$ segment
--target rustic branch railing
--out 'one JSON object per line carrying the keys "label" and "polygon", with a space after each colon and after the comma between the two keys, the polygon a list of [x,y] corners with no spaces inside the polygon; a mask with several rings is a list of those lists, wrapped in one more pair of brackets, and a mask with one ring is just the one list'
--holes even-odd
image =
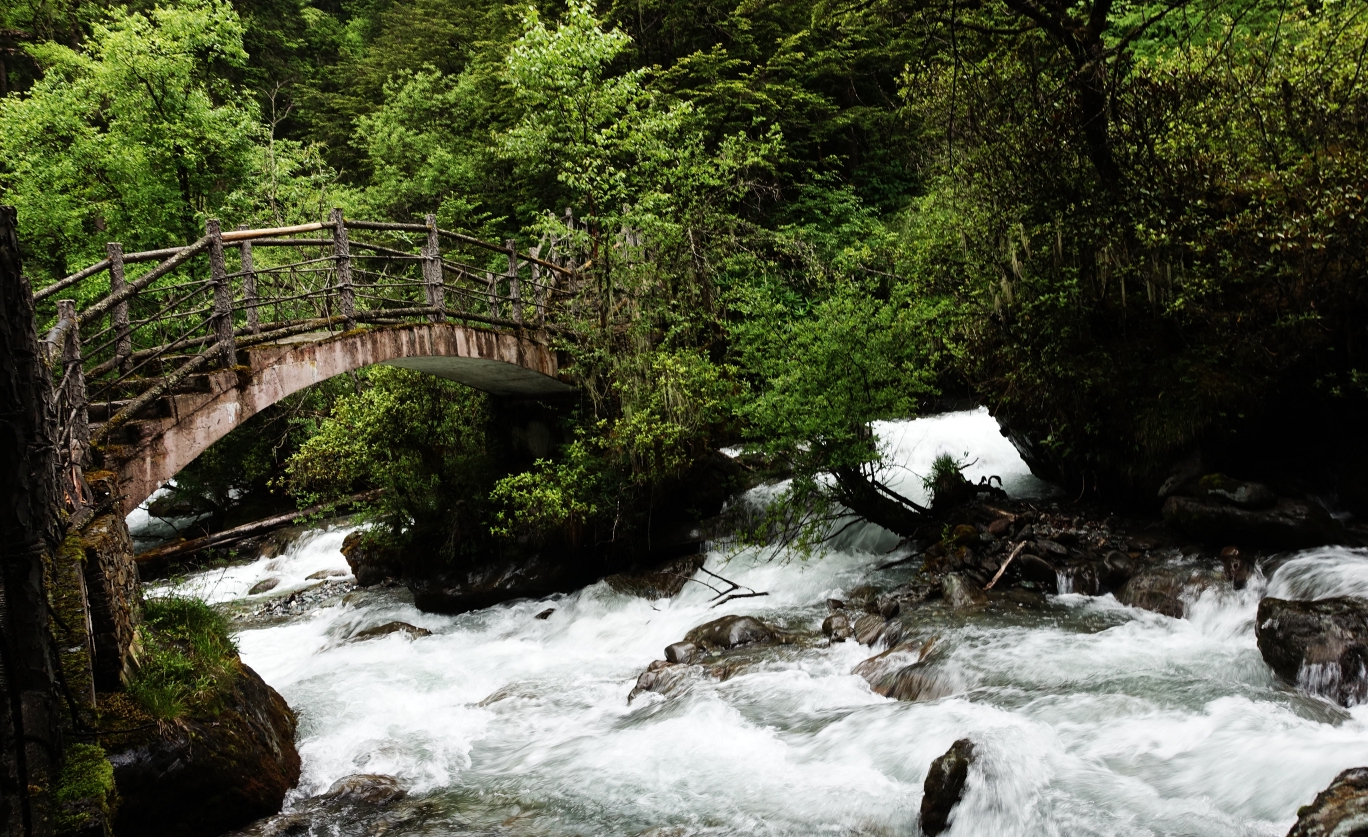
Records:
{"label": "rustic branch railing", "polygon": [[[498,244],[437,227],[435,215],[427,215],[423,224],[356,221],[334,208],[328,221],[274,228],[222,230],[217,220],[208,220],[204,237],[186,246],[124,254],[120,243],[108,243],[105,259],[33,293],[36,304],[68,290],[74,298],[57,300],[53,325],[44,344],[50,364],[62,366],[57,390],[63,457],[69,470],[72,512],[79,512],[87,501],[81,469],[90,465],[89,450],[107,441],[111,431],[212,365],[227,369],[237,364],[239,350],[314,331],[349,331],[363,325],[458,320],[511,329],[558,331],[557,312],[582,292],[580,254],[553,237],[520,254],[513,239]],[[129,268],[152,261],[150,269]]]}

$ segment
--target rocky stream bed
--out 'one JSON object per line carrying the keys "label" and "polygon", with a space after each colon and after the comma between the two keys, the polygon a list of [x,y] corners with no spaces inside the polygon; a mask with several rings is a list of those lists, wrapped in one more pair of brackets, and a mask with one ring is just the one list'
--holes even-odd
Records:
{"label": "rocky stream bed", "polygon": [[[348,527],[308,531],[276,557],[192,576],[175,586],[216,600],[235,616],[242,656],[298,712],[302,776],[282,811],[239,834],[703,835],[707,834],[1210,835],[1356,834],[1368,819],[1367,765],[1368,551],[1349,545],[1289,548],[1308,528],[1350,542],[1354,533],[1303,499],[1255,496],[1257,485],[1194,479],[1174,488],[1168,519],[1122,517],[1049,497],[967,414],[908,424],[896,453],[912,478],[939,449],[974,442],[984,471],[1002,476],[1012,497],[986,498],[961,508],[936,542],[904,543],[876,527],[851,527],[821,559],[768,550],[709,550],[701,570],[669,599],[632,595],[652,587],[614,578],[568,594],[518,600],[456,616],[420,612],[402,585],[358,587],[341,549]],[[721,601],[717,576],[759,595]]]}

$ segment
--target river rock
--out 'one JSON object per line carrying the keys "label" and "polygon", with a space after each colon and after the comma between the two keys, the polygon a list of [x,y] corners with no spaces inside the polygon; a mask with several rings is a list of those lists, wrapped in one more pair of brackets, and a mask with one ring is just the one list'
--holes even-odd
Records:
{"label": "river rock", "polygon": [[1246,557],[1238,547],[1228,546],[1221,551],[1220,556],[1225,574],[1231,582],[1234,589],[1238,590],[1244,588],[1254,567],[1253,561]]}
{"label": "river rock", "polygon": [[431,631],[402,621],[395,621],[364,629],[351,636],[348,641],[353,642],[363,641],[389,635],[398,632],[402,632],[412,639],[431,635]]}
{"label": "river rock", "polygon": [[1136,561],[1123,551],[1111,550],[1104,555],[1100,569],[1100,582],[1108,589],[1117,590],[1124,586],[1138,570]]}
{"label": "river rock", "polygon": [[678,642],[672,644],[665,649],[665,656],[668,662],[687,664],[695,662],[702,656],[702,650],[692,642]]}
{"label": "river rock", "polygon": [[1313,802],[1299,809],[1298,819],[1286,837],[1360,837],[1368,832],[1368,767],[1349,768],[1340,773],[1325,790],[1318,794]]}
{"label": "river rock", "polygon": [[701,674],[701,666],[658,660],[652,662],[640,676],[628,696],[629,704],[643,692],[654,692],[669,697],[679,693],[695,674]]}
{"label": "river rock", "polygon": [[854,630],[849,616],[843,612],[837,612],[827,616],[822,625],[822,631],[833,642],[841,642],[854,636]]}
{"label": "river rock", "polygon": [[271,577],[260,581],[251,587],[247,594],[251,595],[255,595],[271,591],[277,587],[280,582],[280,578],[276,577]]}
{"label": "river rock", "polygon": [[1156,569],[1139,573],[1131,577],[1116,593],[1117,600],[1128,606],[1144,609],[1174,618],[1184,618],[1185,606],[1181,596],[1187,575],[1164,569]]}
{"label": "river rock", "polygon": [[607,576],[604,580],[616,592],[652,600],[672,597],[678,594],[705,563],[706,555],[696,554],[670,560],[650,570],[620,573]]}
{"label": "river rock", "polygon": [[934,637],[928,640],[910,640],[901,642],[887,650],[856,665],[851,672],[866,679],[873,691],[879,695],[902,701],[934,700],[951,694],[953,689],[936,671],[932,654],[938,640]]}
{"label": "river rock", "polygon": [[376,585],[388,579],[398,579],[403,577],[403,565],[401,553],[396,549],[381,544],[368,537],[368,533],[359,531],[348,534],[343,543],[341,550],[356,580],[357,585],[363,587]]}
{"label": "river rock", "polygon": [[708,650],[730,649],[742,645],[774,641],[779,637],[772,629],[754,617],[733,615],[720,618],[696,627],[686,634],[684,641]]}
{"label": "river rock", "polygon": [[383,774],[355,774],[336,780],[322,798],[370,806],[381,806],[391,804],[403,798],[408,793],[395,777]]}
{"label": "river rock", "polygon": [[1039,556],[1027,553],[1018,556],[1015,562],[1020,576],[1024,580],[1032,582],[1045,592],[1050,593],[1058,593],[1058,575],[1054,566]]}
{"label": "river rock", "polygon": [[1347,596],[1309,601],[1290,601],[1266,597],[1259,604],[1255,623],[1258,646],[1266,663],[1283,679],[1309,692],[1347,707],[1362,704],[1368,699],[1368,601]]}
{"label": "river rock", "polygon": [[156,724],[146,731],[108,739],[105,744],[122,802],[115,817],[114,832],[122,837],[211,837],[280,811],[286,792],[298,782],[301,762],[294,745],[296,717],[282,697],[247,666],[241,664],[235,685],[224,698],[222,710],[214,717],[187,717],[168,724]]}
{"label": "river rock", "polygon": [[458,566],[444,565],[428,567],[419,562],[409,568],[404,580],[414,596],[415,605],[423,611],[450,614],[460,614],[520,598],[539,600],[580,588],[623,568],[604,557],[582,552],[568,554],[548,549],[540,552],[489,556]]}
{"label": "river rock", "polygon": [[1247,509],[1265,509],[1273,507],[1278,499],[1275,493],[1264,484],[1233,479],[1223,474],[1213,473],[1200,477],[1195,487],[1195,493],[1199,496]]}
{"label": "river rock", "polygon": [[1166,500],[1162,510],[1165,521],[1191,537],[1215,545],[1233,544],[1260,547],[1295,549],[1342,542],[1345,536],[1342,526],[1317,504],[1279,497],[1270,509],[1245,508],[1208,497],[1200,498],[1174,495]]}
{"label": "river rock", "polygon": [[944,831],[948,824],[954,808],[961,800],[968,775],[968,769],[975,759],[974,746],[969,739],[960,739],[953,744],[948,751],[933,762],[924,782],[924,792],[920,812],[920,821],[923,834],[934,837]]}
{"label": "river rock", "polygon": [[957,573],[949,573],[942,580],[944,599],[956,612],[983,606],[987,604],[988,598],[980,588]]}
{"label": "river rock", "polygon": [[854,636],[857,642],[864,645],[873,645],[881,635],[887,622],[882,616],[875,614],[863,614],[853,625]]}

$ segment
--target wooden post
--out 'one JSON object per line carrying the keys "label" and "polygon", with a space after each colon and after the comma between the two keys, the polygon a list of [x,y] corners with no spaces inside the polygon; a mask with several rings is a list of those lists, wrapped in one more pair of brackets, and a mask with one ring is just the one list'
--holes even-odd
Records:
{"label": "wooden post", "polygon": [[59,416],[59,422],[70,417],[70,447],[72,464],[79,467],[84,465],[89,446],[88,398],[83,373],[79,322],[76,313],[74,300],[59,300],[57,304],[59,321],[70,321],[70,326],[66,329],[61,348],[62,365],[64,372],[67,416]]}
{"label": "wooden post", "polygon": [[64,712],[60,696],[58,650],[50,628],[49,601],[45,583],[44,556],[54,554],[62,542],[58,514],[61,502],[52,415],[52,383],[46,365],[40,361],[39,341],[35,332],[32,289],[22,271],[14,207],[0,207],[0,391],[4,397],[4,432],[0,434],[0,590],[0,772],[0,833],[24,837],[53,834],[54,797],[62,759],[61,719]]}
{"label": "wooden post", "polygon": [[425,222],[428,228],[427,241],[424,250],[423,272],[428,306],[439,310],[429,315],[429,321],[436,323],[445,321],[445,292],[443,286],[443,271],[440,259],[440,243],[437,230],[435,214],[425,215]]}
{"label": "wooden post", "polygon": [[518,263],[515,239],[505,239],[505,246],[508,252],[508,269],[509,291],[512,302],[512,314],[514,322],[521,325],[523,321],[522,312],[522,304],[520,290],[520,283],[518,275]]}
{"label": "wooden post", "polygon": [[355,302],[348,236],[342,208],[334,208],[329,216],[333,226],[334,254],[337,264],[338,306],[339,313],[345,318],[345,330],[350,331],[356,328],[355,311]]}
{"label": "wooden post", "polygon": [[486,275],[489,316],[496,318],[500,316],[501,308],[499,302],[497,283],[497,279],[493,273],[486,271]]}
{"label": "wooden post", "polygon": [[[132,354],[129,312],[129,301],[125,299],[115,304],[110,313],[110,322],[116,333],[115,354],[118,369],[121,375],[127,373],[130,365],[129,360]],[[109,242],[106,246],[110,275],[110,295],[114,296],[124,291],[127,285],[121,243]]]}
{"label": "wooden post", "polygon": [[217,219],[207,219],[206,231],[210,239],[209,248],[210,273],[214,291],[213,311],[212,318],[216,335],[216,342],[219,348],[221,367],[227,369],[237,364],[232,312],[232,289],[227,273],[220,226]]}
{"label": "wooden post", "polygon": [[[544,304],[545,290],[542,283],[540,265],[535,261],[530,264],[530,275],[533,288],[534,311],[537,324],[541,325],[544,321],[545,308]],[[543,245],[540,241],[535,247],[530,248],[529,253],[535,259],[539,259],[543,250]]]}
{"label": "wooden post", "polygon": [[[251,240],[242,241],[240,263],[243,276],[243,284],[244,306],[246,311],[247,325],[251,333],[256,334],[260,332],[256,277],[254,270],[254,260]],[[238,230],[245,230],[249,228],[246,224],[238,226]]]}

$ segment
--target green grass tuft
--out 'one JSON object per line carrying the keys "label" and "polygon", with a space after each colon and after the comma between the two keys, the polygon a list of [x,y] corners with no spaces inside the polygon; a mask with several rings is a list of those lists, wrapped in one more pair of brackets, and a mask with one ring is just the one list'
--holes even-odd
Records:
{"label": "green grass tuft", "polygon": [[130,694],[150,715],[161,720],[173,720],[197,710],[216,713],[220,707],[219,697],[235,682],[238,671],[237,649],[230,636],[227,618],[199,599],[176,597],[161,597],[147,600],[144,606],[142,631],[145,651],[139,662],[139,668],[129,687]]}

